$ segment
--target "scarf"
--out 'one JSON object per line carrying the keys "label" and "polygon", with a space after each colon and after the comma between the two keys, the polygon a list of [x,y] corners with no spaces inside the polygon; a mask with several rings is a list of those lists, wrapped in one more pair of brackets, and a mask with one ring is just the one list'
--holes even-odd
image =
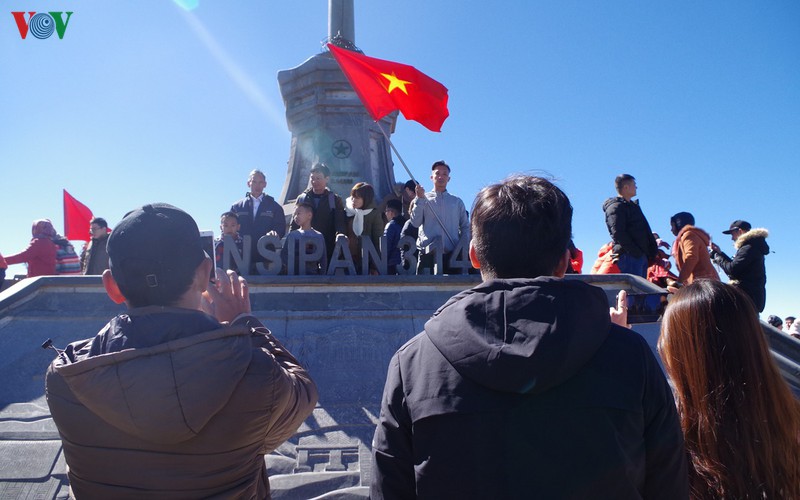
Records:
{"label": "scarf", "polygon": [[352,197],[348,197],[346,201],[346,206],[345,211],[348,216],[353,217],[353,231],[356,237],[362,234],[364,226],[364,217],[372,212],[373,208],[365,209],[361,209],[353,208],[353,201]]}

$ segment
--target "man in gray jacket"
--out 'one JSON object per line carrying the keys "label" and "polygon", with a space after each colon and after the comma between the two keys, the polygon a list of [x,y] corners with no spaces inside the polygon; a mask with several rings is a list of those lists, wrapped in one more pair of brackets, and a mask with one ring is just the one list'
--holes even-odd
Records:
{"label": "man in gray jacket", "polygon": [[462,200],[448,192],[447,188],[450,178],[450,167],[443,161],[438,161],[432,164],[431,179],[434,185],[433,190],[426,193],[419,183],[416,187],[416,197],[412,202],[410,210],[410,223],[419,229],[417,245],[420,252],[417,267],[417,274],[423,274],[423,268],[433,272],[434,264],[437,260],[437,251],[441,254],[445,274],[459,272],[451,263],[453,253],[462,237],[467,244],[471,235],[466,208]]}
{"label": "man in gray jacket", "polygon": [[114,317],[95,337],[70,344],[51,364],[46,375],[46,394],[51,413],[61,436],[72,494],[78,498],[269,498],[270,490],[264,456],[292,436],[317,403],[317,389],[305,369],[251,313],[246,281],[230,270],[215,284],[208,285],[213,263],[203,250],[197,225],[188,214],[167,204],[147,205],[128,213],[108,238],[109,268],[101,277],[110,298],[127,304],[127,312]]}

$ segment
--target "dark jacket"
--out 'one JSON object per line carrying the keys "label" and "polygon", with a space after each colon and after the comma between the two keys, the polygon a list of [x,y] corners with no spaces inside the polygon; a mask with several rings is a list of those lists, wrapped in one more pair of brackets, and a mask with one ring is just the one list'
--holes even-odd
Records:
{"label": "dark jacket", "polygon": [[608,198],[603,205],[607,227],[612,240],[614,243],[613,254],[627,253],[633,257],[640,257],[644,255],[649,261],[655,257],[657,250],[657,245],[648,222],[640,208],[638,200],[626,201],[623,197]]}
{"label": "dark jacket", "polygon": [[[418,238],[418,233],[419,231],[417,227],[413,225],[412,221],[409,219],[404,223],[400,233],[400,238],[401,240],[407,236],[413,239],[414,242],[408,250],[400,250],[400,258],[403,265],[404,269],[408,269],[410,267],[416,268],[416,259],[418,258],[419,252],[416,246],[416,242]],[[415,259],[412,265],[407,260],[410,257]]]}
{"label": "dark jacket", "polygon": [[[326,188],[325,192],[320,195],[315,195],[310,187],[296,199],[296,204],[306,202],[315,207],[311,224],[313,228],[323,234],[325,241],[329,261],[334,249],[335,243],[335,238],[337,233],[346,234],[346,224],[344,208],[344,204],[341,197]],[[298,226],[292,222],[291,228],[297,230]]]}
{"label": "dark jacket", "polygon": [[101,275],[105,270],[109,268],[109,259],[106,247],[109,235],[105,234],[104,236],[98,239],[91,239],[84,250],[81,255],[81,267],[83,275]]}
{"label": "dark jacket", "polygon": [[766,283],[765,256],[769,254],[769,247],[766,240],[769,234],[767,230],[762,228],[754,228],[741,235],[734,244],[737,251],[733,259],[722,252],[712,252],[712,257],[732,281],[731,282],[741,288],[753,301],[757,311],[761,312],[765,309],[766,297],[765,287]]}
{"label": "dark jacket", "polygon": [[[357,273],[361,273],[361,264],[362,242],[361,237],[369,238],[376,250],[380,252],[380,241],[384,231],[384,225],[382,214],[373,206],[371,211],[363,217],[363,226],[361,235],[356,236],[353,229],[354,217],[346,214],[346,233],[349,247]],[[375,270],[374,262],[370,261],[370,270]]]}
{"label": "dark jacket", "polygon": [[401,262],[401,254],[398,245],[403,227],[406,222],[404,215],[398,215],[386,224],[383,233],[387,238],[387,247],[388,255],[387,262],[389,269],[389,273],[393,274],[396,268]]}
{"label": "dark jacket", "polygon": [[371,498],[565,498],[622,499],[645,498],[679,499],[688,497],[687,466],[681,430],[670,388],[647,342],[636,333],[610,323],[606,293],[583,282],[546,277],[534,279],[492,280],[452,297],[425,325],[425,330],[399,349],[390,362],[378,426],[374,437]]}
{"label": "dark jacket", "polygon": [[317,399],[316,387],[298,361],[253,317],[243,317],[229,327],[198,311],[173,308],[150,307],[134,309],[111,320],[94,338],[71,344],[47,369],[45,390],[50,411],[61,436],[72,490],[77,498],[269,498],[269,485],[264,456],[289,438],[313,409]]}
{"label": "dark jacket", "polygon": [[239,235],[250,235],[256,243],[260,237],[273,230],[282,238],[286,235],[286,219],[282,206],[275,201],[273,197],[264,194],[255,217],[253,217],[253,202],[248,193],[245,198],[232,205],[231,211],[237,214],[239,225],[240,223]]}
{"label": "dark jacket", "polygon": [[229,256],[229,261],[227,267],[225,264],[225,254],[227,249],[229,254],[235,249],[235,251],[239,256],[243,256],[244,251],[243,246],[243,240],[240,234],[237,233],[235,237],[231,236],[233,243],[233,248],[226,248],[224,234],[214,240],[214,255],[216,267],[227,270],[228,269],[232,270],[238,273],[239,271],[238,267],[232,256]]}
{"label": "dark jacket", "polygon": [[265,193],[254,218],[253,213],[253,199],[247,194],[243,199],[232,205],[231,211],[237,214],[239,225],[240,223],[239,236],[250,236],[251,259],[249,273],[255,275],[257,262],[263,262],[257,251],[258,240],[267,233],[274,230],[281,238],[285,237],[287,226],[285,216],[282,206],[271,197]]}

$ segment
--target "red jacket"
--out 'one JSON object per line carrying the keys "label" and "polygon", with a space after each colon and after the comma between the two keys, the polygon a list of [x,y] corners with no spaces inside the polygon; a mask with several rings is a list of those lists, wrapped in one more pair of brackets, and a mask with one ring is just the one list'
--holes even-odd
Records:
{"label": "red jacket", "polygon": [[591,274],[617,274],[621,273],[617,264],[614,262],[612,257],[614,244],[611,242],[602,246],[598,253],[598,258],[595,262],[591,271]]}
{"label": "red jacket", "polygon": [[579,249],[575,248],[573,253],[571,253],[570,260],[570,265],[576,274],[582,274],[582,269],[584,262],[583,252]]}
{"label": "red jacket", "polygon": [[27,263],[28,267],[27,278],[44,275],[54,275],[56,264],[56,247],[52,240],[44,237],[32,239],[27,249],[19,253],[5,257],[6,264],[10,265],[14,264]]}

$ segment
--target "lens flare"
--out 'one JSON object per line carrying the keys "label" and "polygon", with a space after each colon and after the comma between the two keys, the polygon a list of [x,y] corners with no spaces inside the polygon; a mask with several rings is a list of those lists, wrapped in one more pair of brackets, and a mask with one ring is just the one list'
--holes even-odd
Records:
{"label": "lens flare", "polygon": [[175,3],[182,8],[188,11],[193,10],[199,6],[199,0],[174,0]]}

